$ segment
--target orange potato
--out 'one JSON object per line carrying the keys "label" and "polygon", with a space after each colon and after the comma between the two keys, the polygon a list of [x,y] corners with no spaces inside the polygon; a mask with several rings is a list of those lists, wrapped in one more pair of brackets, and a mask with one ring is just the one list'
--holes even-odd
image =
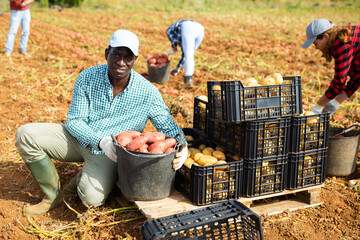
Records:
{"label": "orange potato", "polygon": [[127,145],[127,149],[129,150],[133,150],[133,151],[138,149],[147,142],[148,138],[145,136],[139,136],[134,139]]}
{"label": "orange potato", "polygon": [[128,144],[133,140],[131,136],[127,134],[119,134],[117,137],[117,142],[121,144],[123,147],[127,147]]}
{"label": "orange potato", "polygon": [[148,147],[149,152],[153,152],[151,151],[156,148],[162,149],[161,150],[163,153],[166,149],[166,145],[165,141],[157,141],[155,142]]}
{"label": "orange potato", "polygon": [[153,143],[157,141],[160,141],[165,140],[165,134],[164,134],[160,132],[145,132],[141,133],[142,136],[146,136],[148,138],[148,142],[146,143]]}
{"label": "orange potato", "polygon": [[148,144],[144,143],[146,144],[142,144],[144,145],[140,146],[139,151],[141,152],[145,152],[145,153],[149,152],[148,149],[149,145],[148,147]]}
{"label": "orange potato", "polygon": [[169,138],[165,140],[166,146],[166,148],[170,148],[174,147],[176,143],[176,139],[174,138]]}
{"label": "orange potato", "polygon": [[153,149],[149,152],[151,153],[158,154],[164,153],[164,152],[161,147],[156,147],[152,148]]}
{"label": "orange potato", "polygon": [[169,153],[175,150],[174,149],[173,147],[169,147],[171,148],[167,148],[164,152],[165,153]]}

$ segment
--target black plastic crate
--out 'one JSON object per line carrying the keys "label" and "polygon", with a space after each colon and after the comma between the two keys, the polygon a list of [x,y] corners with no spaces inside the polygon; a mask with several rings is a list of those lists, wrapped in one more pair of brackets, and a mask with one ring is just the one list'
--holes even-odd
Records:
{"label": "black plastic crate", "polygon": [[[207,139],[207,135],[203,132],[197,129],[193,128],[182,128],[183,133],[184,131],[185,137],[187,136],[191,136],[195,139]],[[188,141],[189,143],[189,140]]]}
{"label": "black plastic crate", "polygon": [[325,149],[321,149],[293,154],[289,154],[288,187],[290,189],[294,189],[308,187],[321,184],[325,181],[325,166],[327,154],[327,148]]}
{"label": "black plastic crate", "polygon": [[250,197],[264,195],[283,191],[286,187],[287,167],[288,159],[288,155],[284,156],[279,156],[265,159],[251,160],[244,160],[244,171],[243,188],[242,197]]}
{"label": "black plastic crate", "polygon": [[306,116],[293,116],[292,118],[290,140],[290,153],[296,153],[306,151],[326,148],[328,144],[329,117],[329,113],[324,113],[320,114]]}
{"label": "black plastic crate", "polygon": [[145,240],[165,239],[187,239],[210,240],[226,239],[231,240],[263,240],[263,233],[261,223],[261,219],[258,215],[241,203],[237,201],[232,200],[226,202],[217,204],[194,210],[155,219],[146,221],[141,228],[142,235]]}
{"label": "black plastic crate", "polygon": [[293,76],[289,77],[283,77],[284,83],[280,85],[276,85],[252,87],[244,87],[240,81],[207,81],[208,93],[208,102],[209,118],[217,121],[237,123],[244,121],[266,119],[291,116],[297,113],[302,113],[301,76]]}
{"label": "black plastic crate", "polygon": [[223,123],[210,120],[210,131],[209,136],[215,143],[221,145],[229,151],[240,156],[241,158],[248,159],[257,159],[261,158],[286,155],[289,151],[290,136],[291,118],[289,117],[284,117],[284,118],[264,120],[260,120],[248,121],[236,124],[230,123]]}
{"label": "black plastic crate", "polygon": [[194,99],[194,111],[193,124],[193,128],[198,130],[204,133],[205,135],[208,134],[208,126],[209,122],[208,109],[208,102],[205,101],[201,99],[197,96],[195,96]]}
{"label": "black plastic crate", "polygon": [[[226,159],[227,163],[205,166],[196,165],[194,164],[189,167],[185,164],[176,172],[175,182],[174,187],[188,197],[193,204],[198,205],[205,205],[237,199],[241,196],[241,186],[243,174],[243,161],[241,160],[237,161],[227,154]],[[198,148],[202,143],[209,147],[216,147],[212,142],[204,140],[195,140],[191,142],[189,147]]]}

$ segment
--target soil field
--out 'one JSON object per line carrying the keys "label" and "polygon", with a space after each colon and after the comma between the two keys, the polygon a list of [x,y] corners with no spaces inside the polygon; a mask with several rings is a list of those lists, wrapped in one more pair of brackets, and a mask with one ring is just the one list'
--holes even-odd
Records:
{"label": "soil field", "polygon": [[[24,205],[38,203],[44,195],[21,159],[14,144],[16,131],[21,125],[32,122],[42,122],[65,123],[72,95],[72,88],[79,73],[88,67],[105,63],[104,52],[111,34],[119,28],[128,29],[136,33],[140,40],[140,54],[134,69],[147,77],[146,58],[147,54],[164,53],[171,47],[165,33],[167,26],[180,19],[195,19],[205,27],[205,38],[195,56],[196,68],[194,76],[194,90],[182,90],[183,72],[163,85],[155,84],[159,89],[175,120],[182,127],[193,127],[193,96],[206,95],[206,81],[211,80],[240,80],[251,76],[262,77],[277,71],[284,76],[301,76],[304,110],[311,109],[315,101],[325,90],[333,75],[333,63],[326,63],[313,48],[301,49],[301,45],[305,39],[305,27],[314,19],[322,17],[336,21],[346,20],[358,24],[358,9],[344,8],[340,10],[331,8],[287,9],[247,9],[229,12],[141,10],[132,9],[86,11],[66,9],[62,11],[37,9],[32,9],[31,33],[28,48],[31,57],[25,58],[18,53],[20,30],[17,35],[12,59],[0,53],[0,239],[46,239],[55,238],[86,239],[142,239],[140,229],[145,219],[134,206],[123,210],[115,200],[120,193],[116,187],[104,207],[88,209],[75,197],[41,217],[30,217],[23,214]],[[262,218],[262,223],[265,239],[360,239],[360,197],[355,188],[348,185],[348,179],[360,179],[360,169],[358,165],[356,172],[347,178],[328,177],[321,194],[324,204],[318,207]],[[356,92],[330,121],[332,125],[345,127],[360,121],[360,93]],[[81,165],[55,162],[63,186],[68,182]],[[10,13],[6,12],[0,18],[0,46],[4,49],[9,23]],[[180,58],[179,54],[172,57],[171,68]],[[154,129],[149,123],[147,130]]]}

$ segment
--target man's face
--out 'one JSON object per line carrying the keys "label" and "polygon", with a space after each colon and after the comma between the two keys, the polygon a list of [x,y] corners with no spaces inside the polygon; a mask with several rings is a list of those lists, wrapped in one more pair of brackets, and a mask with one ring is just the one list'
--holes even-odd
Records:
{"label": "man's face", "polygon": [[110,47],[109,48],[105,50],[105,57],[108,63],[108,67],[109,75],[110,80],[120,80],[125,78],[130,75],[131,70],[135,63],[137,58],[128,47]]}

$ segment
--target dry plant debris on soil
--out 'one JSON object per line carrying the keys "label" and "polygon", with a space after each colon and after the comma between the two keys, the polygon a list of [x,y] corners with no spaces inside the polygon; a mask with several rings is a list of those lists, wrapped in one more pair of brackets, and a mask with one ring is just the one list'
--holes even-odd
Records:
{"label": "dry plant debris on soil", "polygon": [[[105,11],[82,12],[65,9],[61,11],[37,9],[32,11],[31,33],[28,47],[31,58],[25,58],[17,53],[20,35],[16,36],[15,50],[11,60],[1,53],[0,58],[0,219],[0,239],[42,239],[57,238],[90,239],[142,239],[140,229],[145,219],[136,207],[121,208],[116,200],[120,193],[118,189],[114,189],[104,207],[90,209],[83,206],[78,198],[73,198],[44,216],[32,217],[23,214],[23,204],[33,204],[42,200],[43,194],[19,156],[14,144],[14,138],[17,128],[24,124],[32,122],[44,122],[65,123],[67,111],[71,101],[72,88],[78,74],[83,70],[94,65],[105,63],[104,50],[111,34],[120,27],[132,30],[137,33],[140,39],[140,54],[135,69],[146,77],[146,55],[167,51],[170,46],[165,34],[166,27],[180,18],[171,12],[153,11],[122,10],[120,19],[118,11]],[[345,17],[354,16],[349,21],[357,21],[355,10],[342,10],[341,15],[334,10],[314,10],[302,12],[290,12],[273,9],[267,10],[220,13],[182,11],[181,18],[195,18],[206,27],[205,38],[195,57],[196,67],[193,90],[181,90],[183,72],[165,84],[157,85],[176,122],[182,127],[192,127],[193,96],[206,94],[206,81],[211,80],[237,80],[252,76],[261,77],[274,72],[279,72],[284,76],[301,75],[304,109],[309,109],[320,93],[324,91],[332,76],[332,63],[326,63],[312,50],[299,48],[304,39],[304,29],[312,18],[325,17],[338,21]],[[346,178],[328,177],[321,194],[324,204],[318,207],[263,218],[264,239],[360,239],[360,211],[359,186],[348,186],[348,179],[359,179],[360,171],[359,166],[354,174]],[[331,120],[333,125],[348,126],[360,120],[358,91]],[[61,179],[61,184],[65,185],[82,165],[55,162]],[[0,17],[2,46],[4,46],[9,24],[9,12]],[[174,55],[172,61],[172,68],[180,56]],[[146,130],[153,130],[153,126],[149,124]]]}

